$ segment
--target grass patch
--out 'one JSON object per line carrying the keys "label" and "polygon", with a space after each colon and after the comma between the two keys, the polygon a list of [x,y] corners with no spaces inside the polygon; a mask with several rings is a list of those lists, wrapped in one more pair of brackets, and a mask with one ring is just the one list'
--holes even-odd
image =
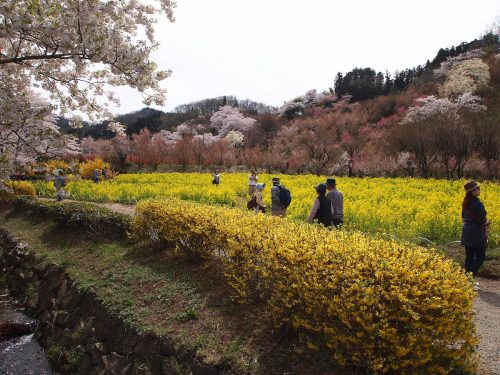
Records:
{"label": "grass patch", "polygon": [[[484,262],[482,266],[478,272],[478,276],[489,278],[500,279],[500,247],[495,248],[488,248],[486,251],[486,257]],[[445,255],[450,258],[457,262],[463,266],[465,261],[465,249],[458,244],[451,246],[439,246],[438,249],[444,252]]]}
{"label": "grass patch", "polygon": [[[293,369],[293,373],[341,373],[326,353],[312,353],[306,350],[308,340],[303,340],[300,336],[286,337],[274,327],[271,316],[267,316],[265,306],[235,304],[230,297],[231,293],[223,277],[214,265],[200,266],[186,263],[171,255],[172,252],[160,252],[138,247],[129,241],[92,236],[86,231],[67,227],[24,210],[0,210],[0,225],[29,244],[31,248],[47,259],[64,267],[76,283],[79,293],[85,293],[91,289],[107,308],[130,326],[142,332],[148,332],[172,337],[178,346],[197,352],[210,364],[229,363],[235,373],[283,373]],[[65,364],[69,368],[79,363],[80,357],[69,355]],[[49,356],[60,356],[60,348],[54,347],[49,350]]]}

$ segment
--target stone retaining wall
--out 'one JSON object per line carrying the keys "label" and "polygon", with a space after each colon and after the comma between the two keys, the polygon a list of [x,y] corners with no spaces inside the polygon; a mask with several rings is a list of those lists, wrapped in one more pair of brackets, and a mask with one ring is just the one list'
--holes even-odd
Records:
{"label": "stone retaining wall", "polygon": [[64,374],[74,373],[81,374],[188,374],[198,375],[231,374],[231,370],[211,367],[205,364],[193,352],[177,346],[171,340],[153,335],[143,334],[127,326],[118,318],[108,312],[102,302],[98,300],[92,290],[81,291],[61,266],[46,261],[6,231],[0,228],[0,267],[12,294],[22,302],[28,311],[38,319],[37,336],[47,352],[54,366]]}

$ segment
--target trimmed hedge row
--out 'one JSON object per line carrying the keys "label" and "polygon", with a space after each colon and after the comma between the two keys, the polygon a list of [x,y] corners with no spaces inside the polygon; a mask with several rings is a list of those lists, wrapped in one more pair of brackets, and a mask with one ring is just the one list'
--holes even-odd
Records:
{"label": "trimmed hedge row", "polygon": [[477,342],[473,320],[473,292],[470,280],[460,267],[434,251],[407,244],[371,238],[359,233],[326,229],[315,225],[303,224],[264,215],[243,214],[237,210],[171,199],[162,201],[147,201],[138,203],[132,226],[132,238],[149,242],[167,241],[186,251],[191,257],[194,253],[200,258],[209,257],[221,263],[228,281],[242,302],[257,299],[264,300],[275,318],[277,325],[285,323],[309,333],[311,348],[329,348],[334,358],[340,363],[358,366],[372,373],[438,374],[474,372],[477,359],[475,349]]}
{"label": "trimmed hedge row", "polygon": [[49,217],[60,224],[72,227],[81,228],[97,235],[101,235],[117,237],[127,237],[131,224],[131,217],[123,214],[114,212],[106,208],[100,207],[92,203],[74,202],[62,202],[39,200],[32,197],[18,197],[14,202],[14,207],[20,209],[26,210]]}

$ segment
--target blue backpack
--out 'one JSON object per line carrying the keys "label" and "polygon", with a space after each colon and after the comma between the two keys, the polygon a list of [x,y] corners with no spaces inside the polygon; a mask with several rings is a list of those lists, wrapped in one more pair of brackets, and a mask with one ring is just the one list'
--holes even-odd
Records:
{"label": "blue backpack", "polygon": [[280,205],[284,208],[290,207],[289,206],[291,202],[291,195],[289,189],[288,189],[281,185],[278,185],[279,191],[279,197]]}

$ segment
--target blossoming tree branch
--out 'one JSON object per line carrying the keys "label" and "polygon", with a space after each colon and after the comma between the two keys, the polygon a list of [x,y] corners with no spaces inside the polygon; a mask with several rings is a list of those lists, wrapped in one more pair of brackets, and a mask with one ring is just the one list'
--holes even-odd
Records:
{"label": "blossoming tree branch", "polygon": [[[162,18],[174,22],[173,11],[176,4],[170,0],[141,1],[137,0],[0,0],[0,96],[2,111],[0,122],[0,160],[3,175],[15,165],[24,163],[39,154],[39,145],[43,143],[44,154],[50,154],[50,147],[44,147],[47,142],[50,146],[55,138],[62,138],[54,124],[54,109],[63,114],[78,110],[86,114],[93,120],[112,116],[107,109],[108,102],[117,103],[112,87],[128,85],[143,94],[143,103],[163,105],[166,91],[158,84],[171,73],[167,70],[160,70],[150,58],[150,54],[158,45],[155,39],[154,26]],[[70,139],[66,139],[65,144],[72,147]],[[57,152],[63,151],[60,143]],[[23,115],[18,117],[20,109]]]}

